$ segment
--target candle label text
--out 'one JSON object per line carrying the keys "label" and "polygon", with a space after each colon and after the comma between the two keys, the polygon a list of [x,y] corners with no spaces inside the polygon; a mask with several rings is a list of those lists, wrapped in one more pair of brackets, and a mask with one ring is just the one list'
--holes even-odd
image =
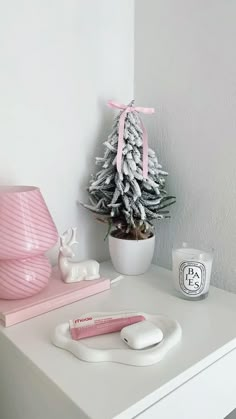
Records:
{"label": "candle label text", "polygon": [[201,294],[204,289],[206,281],[206,271],[205,267],[202,263],[194,261],[187,261],[181,263],[179,269],[179,281],[180,287],[183,292],[188,295],[197,295]]}

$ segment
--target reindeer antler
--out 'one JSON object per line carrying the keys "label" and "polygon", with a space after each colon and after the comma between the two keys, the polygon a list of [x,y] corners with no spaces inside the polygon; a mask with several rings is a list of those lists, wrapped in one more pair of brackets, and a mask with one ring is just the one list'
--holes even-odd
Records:
{"label": "reindeer antler", "polygon": [[71,233],[71,237],[68,242],[67,245],[69,246],[73,246],[71,245],[76,244],[79,242],[76,240],[77,228],[75,227],[70,229]]}
{"label": "reindeer antler", "polygon": [[[71,228],[64,232],[60,237],[61,245],[64,246],[73,246],[71,245],[76,244],[79,242],[76,240],[77,228],[75,227],[73,228]],[[68,238],[68,236],[70,233],[70,238]]]}
{"label": "reindeer antler", "polygon": [[60,240],[61,246],[65,246],[66,244],[66,238],[68,234],[68,230],[66,231],[61,235],[60,236]]}

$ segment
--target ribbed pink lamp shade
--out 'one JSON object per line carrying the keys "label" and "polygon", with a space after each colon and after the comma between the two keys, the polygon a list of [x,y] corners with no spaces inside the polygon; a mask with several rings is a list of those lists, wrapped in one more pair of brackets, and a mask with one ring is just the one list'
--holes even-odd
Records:
{"label": "ribbed pink lamp shade", "polygon": [[35,294],[47,285],[51,271],[51,267],[48,260],[43,254],[52,247],[57,242],[58,236],[57,230],[40,191],[38,187],[18,186],[13,187],[5,187],[0,189],[0,298],[9,299],[14,299],[23,298]]}

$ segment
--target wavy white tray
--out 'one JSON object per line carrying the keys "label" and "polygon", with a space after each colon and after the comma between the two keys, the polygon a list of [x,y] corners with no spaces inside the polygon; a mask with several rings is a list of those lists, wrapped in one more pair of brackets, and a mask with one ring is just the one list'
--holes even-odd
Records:
{"label": "wavy white tray", "polygon": [[[77,341],[71,339],[69,329],[69,323],[64,323],[57,326],[54,331],[52,338],[53,344],[72,353],[78,358],[84,361],[91,362],[113,362],[137,366],[146,366],[154,364],[162,360],[169,350],[175,346],[181,339],[182,331],[180,326],[177,321],[170,319],[163,315],[153,315],[145,313],[139,313],[145,316],[146,319],[152,322],[160,328],[163,332],[164,337],[162,342],[150,348],[142,350],[134,350],[129,348],[120,338],[119,333],[114,333],[85,339]],[[111,315],[114,313],[103,313],[87,313],[86,316]]]}

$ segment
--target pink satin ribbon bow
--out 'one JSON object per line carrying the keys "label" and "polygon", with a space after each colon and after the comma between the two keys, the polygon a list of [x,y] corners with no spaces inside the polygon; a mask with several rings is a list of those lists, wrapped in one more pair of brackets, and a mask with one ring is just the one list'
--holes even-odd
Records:
{"label": "pink satin ribbon bow", "polygon": [[[130,112],[134,112],[148,114],[152,114],[155,112],[154,108],[148,108],[136,106],[129,106],[112,101],[109,101],[108,104],[109,107],[119,109],[124,111],[120,114],[119,125],[118,145],[117,154],[117,159],[116,163],[118,172],[121,173],[122,155],[123,146],[124,142],[124,126],[125,122],[126,114]],[[143,131],[143,176],[146,180],[148,173],[148,137],[147,132],[140,118],[141,127]]]}

